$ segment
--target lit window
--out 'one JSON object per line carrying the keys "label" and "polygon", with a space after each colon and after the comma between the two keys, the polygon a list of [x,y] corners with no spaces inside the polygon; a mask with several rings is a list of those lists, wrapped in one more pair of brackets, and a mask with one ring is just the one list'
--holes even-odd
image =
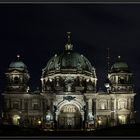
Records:
{"label": "lit window", "polygon": [[18,115],[14,115],[13,118],[13,124],[15,125],[19,125],[20,116]]}
{"label": "lit window", "polygon": [[117,118],[119,118],[119,122],[122,124],[125,124],[126,122],[126,117],[123,115],[121,115]]}
{"label": "lit window", "polygon": [[127,107],[127,103],[126,100],[120,100],[119,103],[118,109],[119,107],[119,109],[123,109]]}
{"label": "lit window", "polygon": [[101,109],[105,109],[105,104],[103,102],[101,105]]}
{"label": "lit window", "polygon": [[106,109],[107,109],[107,102],[103,100],[102,102],[102,99],[99,103],[99,108],[103,110]]}

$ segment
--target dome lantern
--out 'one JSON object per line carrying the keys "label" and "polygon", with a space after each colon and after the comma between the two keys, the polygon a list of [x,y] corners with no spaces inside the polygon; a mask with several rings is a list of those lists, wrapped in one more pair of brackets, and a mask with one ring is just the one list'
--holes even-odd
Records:
{"label": "dome lantern", "polygon": [[72,50],[73,49],[73,45],[71,43],[71,32],[67,32],[67,44],[65,46],[65,50]]}

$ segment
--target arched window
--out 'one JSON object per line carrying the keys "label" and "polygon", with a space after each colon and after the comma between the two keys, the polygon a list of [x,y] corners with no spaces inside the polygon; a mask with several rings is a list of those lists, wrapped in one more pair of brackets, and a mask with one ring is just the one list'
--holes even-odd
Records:
{"label": "arched window", "polygon": [[126,116],[122,115],[120,115],[119,117],[118,115],[119,121],[120,124],[125,124],[126,122]]}
{"label": "arched window", "polygon": [[99,103],[99,109],[105,110],[106,108],[107,110],[107,101],[105,100],[100,100]]}
{"label": "arched window", "polygon": [[125,99],[121,99],[120,101],[119,99],[118,105],[118,109],[123,109],[127,108],[127,101]]}
{"label": "arched window", "polygon": [[74,91],[74,81],[75,81],[74,77],[69,77],[71,76],[65,78],[67,79],[64,80],[65,86],[65,91],[68,92]]}
{"label": "arched window", "polygon": [[18,115],[14,115],[12,119],[13,119],[13,124],[15,125],[19,125],[20,116]]}
{"label": "arched window", "polygon": [[39,100],[37,99],[33,99],[32,102],[32,109],[35,110],[39,110]]}
{"label": "arched window", "polygon": [[19,79],[16,75],[16,77],[14,77],[14,83],[17,84],[19,83]]}
{"label": "arched window", "polygon": [[99,117],[98,115],[97,120],[98,125],[106,125],[107,123],[107,117],[104,115],[100,116]]}
{"label": "arched window", "polygon": [[120,76],[119,79],[119,84],[126,84],[127,82],[127,77],[125,76]]}
{"label": "arched window", "polygon": [[101,109],[105,109],[106,108],[104,103],[101,103]]}

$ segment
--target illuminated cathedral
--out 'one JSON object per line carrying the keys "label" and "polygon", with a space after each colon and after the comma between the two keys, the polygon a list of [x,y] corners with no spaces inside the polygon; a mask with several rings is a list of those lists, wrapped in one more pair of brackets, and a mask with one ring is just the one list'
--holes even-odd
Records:
{"label": "illuminated cathedral", "polygon": [[102,127],[113,126],[123,124],[134,123],[135,119],[134,114],[134,97],[137,93],[134,93],[133,82],[133,75],[130,70],[126,62],[122,61],[121,57],[119,57],[110,68],[108,74],[108,79],[105,83],[106,91],[97,91],[97,78],[95,69],[84,55],[75,52],[73,46],[71,42],[70,33],[68,33],[68,40],[65,46],[64,51],[60,54],[55,54],[48,62],[46,66],[42,71],[41,82],[41,90],[33,91],[35,92],[30,91],[29,82],[30,74],[26,65],[20,60],[19,55],[16,61],[10,63],[9,67],[5,73],[6,81],[6,87],[4,93],[2,94],[4,98],[3,119],[7,124],[11,124],[24,126],[29,127],[35,127],[39,126],[42,128],[50,130],[64,129],[68,129],[93,130]]}

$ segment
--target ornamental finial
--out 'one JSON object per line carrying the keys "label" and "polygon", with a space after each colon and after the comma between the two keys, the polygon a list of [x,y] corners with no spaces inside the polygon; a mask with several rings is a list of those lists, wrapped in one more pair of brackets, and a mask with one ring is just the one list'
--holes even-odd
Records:
{"label": "ornamental finial", "polygon": [[71,32],[67,32],[67,37],[68,41],[67,44],[71,44]]}
{"label": "ornamental finial", "polygon": [[72,50],[73,49],[73,45],[71,43],[71,32],[67,32],[67,44],[65,46],[65,50]]}

